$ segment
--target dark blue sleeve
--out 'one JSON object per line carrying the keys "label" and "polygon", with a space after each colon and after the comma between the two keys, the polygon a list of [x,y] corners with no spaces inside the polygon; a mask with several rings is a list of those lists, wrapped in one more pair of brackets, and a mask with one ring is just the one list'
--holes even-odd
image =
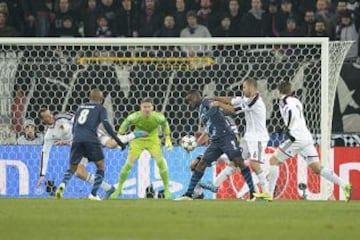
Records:
{"label": "dark blue sleeve", "polygon": [[100,119],[107,133],[116,141],[119,146],[123,147],[125,145],[121,141],[117,136],[108,120],[108,117],[106,109],[101,105],[100,106]]}
{"label": "dark blue sleeve", "polygon": [[213,115],[218,111],[219,111],[218,107],[210,107],[210,103],[214,101],[210,99],[204,99],[202,102],[203,106],[207,108],[208,110],[206,114],[209,116]]}

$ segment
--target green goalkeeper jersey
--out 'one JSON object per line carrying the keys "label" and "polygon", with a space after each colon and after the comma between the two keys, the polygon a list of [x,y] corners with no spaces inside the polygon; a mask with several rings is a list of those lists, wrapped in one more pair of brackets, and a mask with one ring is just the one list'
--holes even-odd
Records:
{"label": "green goalkeeper jersey", "polygon": [[158,138],[159,136],[159,128],[160,126],[162,130],[164,135],[168,135],[170,134],[170,130],[169,125],[164,115],[161,113],[154,111],[148,116],[145,116],[140,110],[129,115],[122,123],[119,129],[118,134],[125,134],[128,129],[131,125],[135,127],[134,131],[145,131],[149,133],[149,136],[146,138]]}

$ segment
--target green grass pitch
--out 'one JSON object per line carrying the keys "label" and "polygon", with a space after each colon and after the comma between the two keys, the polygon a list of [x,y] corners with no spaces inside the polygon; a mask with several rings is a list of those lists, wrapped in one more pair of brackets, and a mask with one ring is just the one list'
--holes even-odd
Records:
{"label": "green grass pitch", "polygon": [[17,199],[1,198],[0,203],[0,240],[7,240],[17,239],[26,240],[46,240],[51,239],[82,240],[95,239],[99,240],[136,239],[152,239],[156,240],[169,239],[183,240],[190,239],[216,239],[220,240],[231,239],[278,239],[294,240],[351,239],[360,239],[360,201],[353,201],[349,203],[337,201],[299,201],[249,202],[237,200],[205,200],[183,201],[161,200],[113,200],[97,202],[83,199],[66,199],[62,200],[48,199]]}

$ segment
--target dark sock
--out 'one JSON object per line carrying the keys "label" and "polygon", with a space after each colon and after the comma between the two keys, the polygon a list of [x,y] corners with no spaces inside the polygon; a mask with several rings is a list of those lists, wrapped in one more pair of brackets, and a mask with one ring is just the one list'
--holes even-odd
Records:
{"label": "dark sock", "polygon": [[255,191],[254,185],[251,173],[249,167],[246,167],[241,170],[241,172],[242,174],[245,179],[250,191],[250,198],[252,198]]}
{"label": "dark sock", "polygon": [[192,196],[194,189],[202,177],[204,173],[205,172],[200,172],[196,170],[195,170],[192,175],[188,188],[185,194],[187,196],[192,197]]}
{"label": "dark sock", "polygon": [[103,180],[104,176],[104,170],[99,170],[99,168],[96,172],[95,178],[93,186],[91,193],[94,196],[98,195],[97,194],[97,192]]}
{"label": "dark sock", "polygon": [[63,181],[61,182],[64,183],[66,185],[73,175],[73,174],[70,170],[69,168],[65,173],[63,177]]}

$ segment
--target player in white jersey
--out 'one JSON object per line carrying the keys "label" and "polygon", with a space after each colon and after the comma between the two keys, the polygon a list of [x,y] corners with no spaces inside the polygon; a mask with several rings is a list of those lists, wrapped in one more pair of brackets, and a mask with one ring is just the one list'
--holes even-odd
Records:
{"label": "player in white jersey", "polygon": [[[266,126],[266,107],[257,89],[257,81],[254,79],[246,79],[243,84],[243,97],[215,97],[212,105],[220,108],[227,112],[238,114],[243,113],[245,114],[246,128],[244,136],[240,141],[240,145],[243,151],[243,158],[249,161],[251,167],[256,174],[263,192],[266,193],[268,188],[266,177],[261,165],[265,162],[265,149],[269,140],[268,132]],[[217,178],[214,184],[215,188],[210,185],[201,183],[201,186],[212,191],[216,191],[221,184],[231,175],[235,169],[232,165],[227,165]]]}
{"label": "player in white jersey", "polygon": [[288,139],[280,145],[273,155],[270,160],[269,187],[269,193],[273,195],[277,179],[279,175],[279,165],[289,158],[297,154],[301,154],[304,158],[311,170],[315,173],[323,177],[331,182],[339,185],[343,189],[347,202],[351,199],[352,186],[338,176],[330,169],[321,166],[318,153],[314,146],[313,139],[304,119],[303,108],[302,103],[296,98],[292,96],[291,83],[284,81],[277,86],[278,96],[280,100],[280,111],[285,125],[285,129],[288,133]]}
{"label": "player in white jersey", "polygon": [[[72,141],[73,137],[72,129],[73,125],[73,115],[68,113],[57,114],[55,117],[48,108],[42,108],[39,112],[39,118],[43,124],[47,126],[47,129],[45,134],[41,157],[40,172],[40,177],[36,187],[39,188],[42,184],[46,175],[50,152],[52,145],[70,145]],[[87,172],[86,167],[88,160],[87,158],[83,158],[77,168],[75,175],[81,179],[88,182],[92,184],[95,178],[95,175]],[[118,147],[118,143],[99,129],[97,131],[99,139],[102,145],[109,148],[114,148]],[[146,132],[136,132],[126,135],[118,136],[123,143],[127,143],[133,139],[147,135]],[[106,191],[104,198],[108,198],[115,190],[113,186],[103,181],[100,187]]]}

